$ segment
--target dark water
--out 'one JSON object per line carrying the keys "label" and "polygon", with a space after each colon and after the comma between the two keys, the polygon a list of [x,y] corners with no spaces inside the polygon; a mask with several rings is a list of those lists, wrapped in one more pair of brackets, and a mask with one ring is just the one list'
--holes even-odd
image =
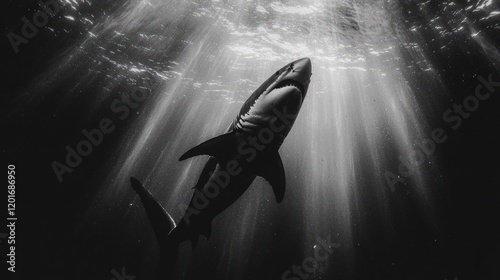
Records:
{"label": "dark water", "polygon": [[[290,61],[307,56],[313,61],[312,83],[296,124],[281,149],[288,183],[284,201],[278,205],[267,182],[259,177],[244,195],[214,221],[212,237],[208,241],[202,238],[194,251],[189,244],[182,244],[174,279],[281,279],[283,273],[312,255],[320,237],[341,245],[310,274],[309,279],[499,279],[498,204],[499,195],[498,98],[495,92],[477,106],[454,130],[455,121],[443,120],[443,114],[473,95],[482,78],[500,80],[499,28],[500,6],[497,1],[170,1],[71,1],[59,2],[60,10],[16,54],[6,38],[7,93],[1,109],[6,126],[4,156],[18,168],[18,277],[33,275],[42,279],[113,279],[112,270],[123,268],[137,279],[150,279],[159,254],[155,239],[141,204],[127,183],[130,176],[139,177],[177,221],[181,218],[206,158],[201,157],[178,163],[178,156],[197,144],[224,132],[248,96],[272,73]],[[51,165],[66,160],[66,146],[74,148],[85,138],[81,131],[97,128],[106,117],[115,127],[60,183]],[[402,175],[397,167],[440,127],[447,138],[393,185],[387,182],[388,174]],[[10,3],[4,39],[10,31],[21,35],[23,15],[30,19],[39,8],[35,2]],[[119,112],[113,104],[135,89],[148,93],[145,99]]]}

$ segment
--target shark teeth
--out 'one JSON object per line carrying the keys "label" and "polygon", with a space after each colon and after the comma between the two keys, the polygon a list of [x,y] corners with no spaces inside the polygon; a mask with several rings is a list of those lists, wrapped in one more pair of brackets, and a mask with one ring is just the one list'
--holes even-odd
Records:
{"label": "shark teeth", "polygon": [[289,80],[285,80],[279,83],[274,89],[278,89],[291,86],[297,88],[299,91],[304,92],[304,90],[303,85],[298,82],[293,80],[287,79]]}

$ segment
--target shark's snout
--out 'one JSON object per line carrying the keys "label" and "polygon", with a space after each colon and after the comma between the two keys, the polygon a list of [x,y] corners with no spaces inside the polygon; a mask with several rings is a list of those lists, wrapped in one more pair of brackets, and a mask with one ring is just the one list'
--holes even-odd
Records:
{"label": "shark's snout", "polygon": [[312,68],[312,64],[310,58],[306,57],[295,61],[296,62],[293,62],[294,65],[293,70],[300,73],[307,77],[309,79],[311,75]]}
{"label": "shark's snout", "polygon": [[286,75],[285,79],[294,81],[298,82],[301,86],[300,88],[303,95],[305,95],[307,91],[309,85],[312,72],[312,65],[311,60],[307,57],[296,60],[288,65],[292,70]]}

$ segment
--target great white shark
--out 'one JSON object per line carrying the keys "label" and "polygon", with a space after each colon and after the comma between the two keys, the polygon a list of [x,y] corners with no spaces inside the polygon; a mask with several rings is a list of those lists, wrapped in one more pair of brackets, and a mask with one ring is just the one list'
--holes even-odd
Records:
{"label": "great white shark", "polygon": [[225,133],[209,140],[189,150],[180,157],[181,161],[197,155],[209,155],[208,160],[195,186],[193,196],[183,217],[177,224],[146,188],[136,179],[131,177],[132,188],[137,192],[143,204],[160,246],[161,257],[168,262],[163,265],[172,266],[177,256],[179,243],[190,239],[194,247],[200,235],[209,238],[211,233],[211,222],[220,213],[229,207],[246,191],[257,176],[265,178],[271,185],[277,202],[280,203],[284,198],[286,183],[283,165],[278,151],[296,119],[308,90],[312,67],[310,58],[302,58],[286,65],[277,71],[262,84],[245,102]]}

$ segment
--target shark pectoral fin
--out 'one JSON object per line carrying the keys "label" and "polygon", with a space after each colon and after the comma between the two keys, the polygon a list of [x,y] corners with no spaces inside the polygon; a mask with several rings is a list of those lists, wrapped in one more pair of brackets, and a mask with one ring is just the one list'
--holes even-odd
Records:
{"label": "shark pectoral fin", "polygon": [[194,156],[203,155],[209,155],[214,157],[219,160],[225,157],[226,154],[234,151],[237,143],[236,141],[235,132],[230,132],[211,139],[191,149],[182,155],[178,160],[181,161]]}
{"label": "shark pectoral fin", "polygon": [[279,203],[283,200],[285,192],[286,186],[286,182],[284,169],[282,161],[280,156],[277,150],[264,155],[261,159],[256,161],[254,168],[257,175],[262,177],[268,181],[273,189],[277,202]]}

